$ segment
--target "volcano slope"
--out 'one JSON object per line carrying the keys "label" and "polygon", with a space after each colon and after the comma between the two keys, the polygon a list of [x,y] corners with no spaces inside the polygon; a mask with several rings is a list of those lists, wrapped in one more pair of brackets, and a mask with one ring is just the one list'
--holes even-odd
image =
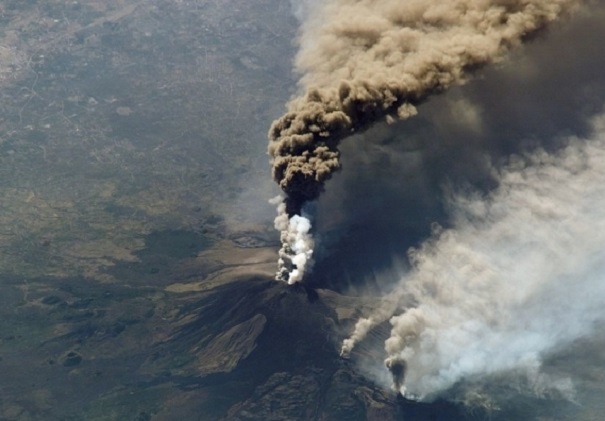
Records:
{"label": "volcano slope", "polygon": [[202,419],[243,420],[341,420],[454,419],[461,416],[460,409],[448,404],[423,405],[408,402],[359,374],[354,366],[357,358],[372,352],[372,346],[364,347],[349,360],[341,359],[338,354],[338,331],[350,325],[353,315],[368,305],[361,300],[347,297],[325,290],[312,290],[301,286],[291,287],[274,281],[268,276],[244,276],[240,279],[217,287],[209,292],[183,297],[169,338],[153,346],[156,351],[141,370],[165,373],[174,367],[174,355],[188,355],[188,360],[170,377],[183,391],[177,405],[164,407],[156,416],[159,420],[173,419],[177,414],[188,415],[198,413]]}
{"label": "volcano slope", "polygon": [[[406,400],[390,389],[388,373],[382,365],[384,337],[388,334],[388,326],[379,326],[345,359],[339,357],[340,343],[361,313],[369,313],[376,304],[373,300],[346,296],[327,290],[288,286],[273,279],[271,265],[265,264],[223,266],[200,278],[201,266],[179,274],[190,281],[165,288],[132,285],[102,284],[84,279],[31,279],[26,294],[21,279],[2,278],[0,310],[0,352],[3,377],[1,416],[9,420],[142,420],[165,421],[179,419],[204,420],[411,420],[415,421],[438,420],[526,419],[524,413],[512,411],[489,413],[478,407],[471,411],[463,405],[446,402],[418,403]],[[518,406],[520,412],[532,408],[532,415],[548,417],[569,409],[574,404],[536,398],[523,400]]]}

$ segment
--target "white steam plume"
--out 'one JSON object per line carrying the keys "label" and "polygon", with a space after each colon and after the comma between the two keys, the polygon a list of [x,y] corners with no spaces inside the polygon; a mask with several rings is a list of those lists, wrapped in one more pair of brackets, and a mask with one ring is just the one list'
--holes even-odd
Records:
{"label": "white steam plume", "polygon": [[303,216],[295,215],[289,218],[286,212],[286,206],[281,196],[277,196],[269,202],[277,205],[277,210],[278,214],[275,220],[275,227],[280,233],[280,239],[282,246],[279,251],[278,270],[275,279],[287,281],[290,285],[302,281],[303,276],[312,265],[312,258],[314,245],[314,241],[310,233],[311,223],[309,219]]}
{"label": "white steam plume", "polygon": [[[548,355],[591,333],[595,323],[605,321],[605,115],[595,121],[595,133],[590,140],[571,139],[568,147],[555,155],[539,152],[524,160],[518,159],[500,173],[500,186],[489,195],[455,195],[451,201],[455,219],[454,228],[443,231],[410,254],[414,267],[400,282],[399,296],[412,296],[416,304],[403,313],[391,318],[392,332],[385,345],[388,356],[386,363],[393,373],[396,387],[409,396],[430,400],[463,381],[475,381],[509,372],[522,372],[539,380],[542,361]],[[348,352],[364,336],[357,335],[345,344]],[[371,318],[384,319],[384,314]]]}

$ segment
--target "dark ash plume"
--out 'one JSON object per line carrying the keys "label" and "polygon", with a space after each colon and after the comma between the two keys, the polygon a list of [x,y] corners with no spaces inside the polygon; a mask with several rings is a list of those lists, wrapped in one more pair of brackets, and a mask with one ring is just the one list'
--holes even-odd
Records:
{"label": "dark ash plume", "polygon": [[[297,57],[297,67],[303,76],[300,83],[304,94],[289,103],[287,113],[274,122],[269,132],[269,153],[272,159],[272,172],[275,180],[286,194],[280,218],[300,215],[304,203],[318,198],[326,181],[340,168],[338,145],[341,140],[379,120],[405,119],[416,114],[416,106],[430,95],[441,92],[451,86],[464,83],[472,71],[500,59],[504,53],[578,4],[579,0],[506,0],[484,1],[463,0],[444,2],[433,0],[419,0],[404,2],[398,0],[358,1],[331,0],[308,12],[309,16],[303,25],[300,40],[301,48]],[[295,266],[289,257],[293,257],[292,244],[283,240],[294,237],[284,231],[285,223],[278,227],[282,233],[282,248],[277,278],[292,282],[288,275]]]}
{"label": "dark ash plume", "polygon": [[385,364],[392,376],[393,380],[393,387],[396,391],[400,391],[403,386],[405,377],[406,368],[406,364],[405,360],[398,358],[393,358],[387,360]]}

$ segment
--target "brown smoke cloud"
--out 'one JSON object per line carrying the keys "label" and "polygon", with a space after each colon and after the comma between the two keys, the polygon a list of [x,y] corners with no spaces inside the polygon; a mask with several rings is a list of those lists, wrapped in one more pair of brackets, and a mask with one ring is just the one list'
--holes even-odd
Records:
{"label": "brown smoke cloud", "polygon": [[[269,153],[271,157],[273,177],[285,194],[284,200],[286,216],[300,215],[304,203],[317,199],[323,190],[324,184],[340,166],[338,146],[341,140],[381,119],[391,121],[406,119],[416,114],[416,106],[429,96],[443,91],[453,85],[463,84],[474,70],[500,59],[510,49],[575,7],[579,0],[464,0],[441,2],[434,0],[330,0],[309,11],[300,36],[301,47],[296,60],[296,68],[302,75],[300,83],[302,95],[290,101],[287,112],[273,123],[269,132]],[[283,244],[278,279],[287,280],[289,269],[295,266],[288,257],[295,254],[283,239],[288,237],[281,228]]]}
{"label": "brown smoke cloud", "polygon": [[301,36],[301,50],[296,60],[297,69],[302,72],[301,86],[305,94],[290,101],[287,113],[273,123],[269,133],[269,153],[272,157],[273,177],[287,195],[286,201],[289,215],[298,214],[304,202],[316,199],[322,190],[323,183],[339,168],[338,144],[342,139],[380,119],[387,118],[405,119],[415,114],[415,106],[429,95],[442,91],[451,85],[463,83],[472,70],[497,60],[509,49],[574,6],[578,1],[566,0],[516,1],[512,0],[488,1],[469,0],[442,2],[423,0],[402,2],[398,0],[366,1],[333,0],[313,11],[313,23],[307,23]]}
{"label": "brown smoke cloud", "polygon": [[526,154],[540,147],[553,153],[566,145],[564,139],[571,134],[582,137],[590,136],[590,117],[601,110],[605,91],[605,79],[601,70],[605,65],[605,51],[600,41],[605,34],[604,17],[605,4],[590,3],[569,18],[555,24],[507,56],[502,62],[477,72],[468,84],[450,89],[444,94],[432,98],[418,107],[419,116],[394,124],[379,123],[340,144],[342,169],[326,185],[325,193],[312,205],[314,228],[319,236],[313,275],[306,278],[305,282],[353,294],[380,294],[389,290],[404,269],[394,270],[395,265],[407,267],[406,253],[409,247],[415,247],[431,235],[431,225],[434,221],[447,228],[453,223],[446,203],[451,189],[476,190],[486,194],[499,184],[494,171],[506,165],[512,155]]}

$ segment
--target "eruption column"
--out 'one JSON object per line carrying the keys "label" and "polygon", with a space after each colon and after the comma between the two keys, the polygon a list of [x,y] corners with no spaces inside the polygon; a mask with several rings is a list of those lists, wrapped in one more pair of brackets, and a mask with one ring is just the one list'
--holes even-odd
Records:
{"label": "eruption column", "polygon": [[305,203],[317,199],[323,190],[324,184],[340,166],[338,146],[341,140],[381,119],[389,121],[408,118],[416,114],[416,106],[430,95],[441,92],[453,85],[464,83],[471,71],[500,59],[506,51],[522,42],[524,38],[544,27],[580,2],[575,0],[454,0],[445,2],[437,0],[328,0],[305,13],[306,19],[302,24],[296,66],[302,77],[300,83],[302,95],[290,101],[287,112],[273,123],[269,132],[269,153],[271,157],[273,177],[285,194],[276,222],[282,241],[277,278],[291,283],[302,280],[308,259],[297,259],[301,252],[292,247],[290,225],[283,223],[282,219],[300,216]]}

